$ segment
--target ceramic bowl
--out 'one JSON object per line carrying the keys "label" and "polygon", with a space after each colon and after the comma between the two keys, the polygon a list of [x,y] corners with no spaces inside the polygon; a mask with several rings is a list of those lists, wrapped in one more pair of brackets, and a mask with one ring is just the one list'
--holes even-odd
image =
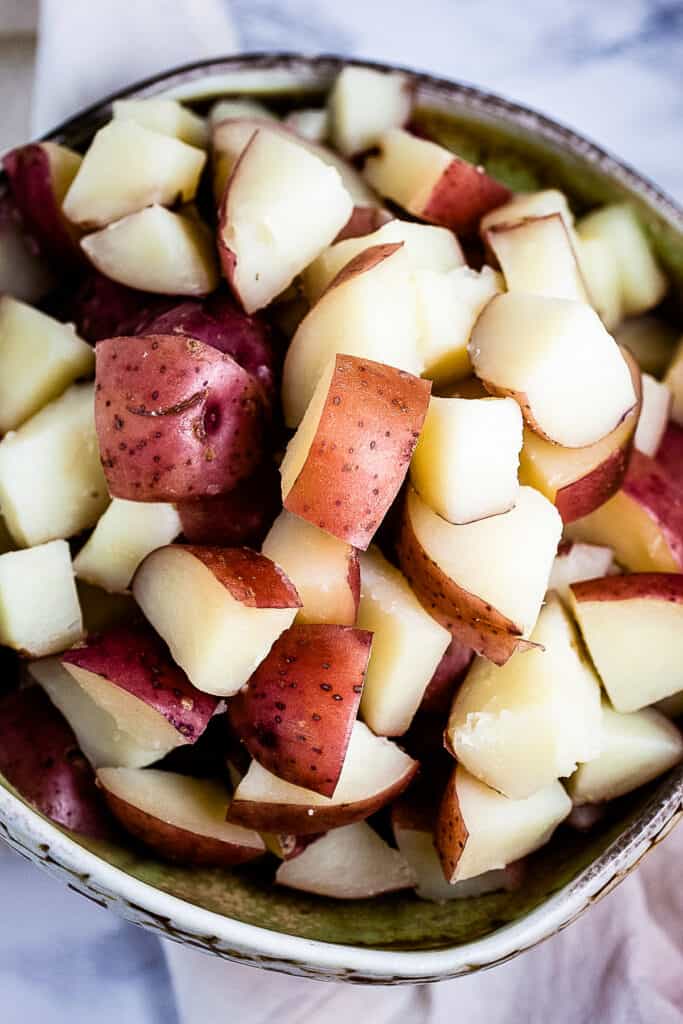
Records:
{"label": "ceramic bowl", "polygon": [[[438,905],[402,893],[367,901],[338,902],[271,887],[257,865],[234,870],[195,870],[166,865],[134,850],[83,842],[54,826],[22,801],[8,786],[0,784],[0,833],[13,848],[77,892],[129,920],[166,937],[227,959],[297,975],[361,983],[403,983],[449,979],[503,962],[568,925],[622,879],[683,817],[683,768],[678,768],[655,784],[613,804],[605,820],[586,835],[561,826],[550,845],[535,854],[521,890]],[[426,75],[414,74],[419,120],[429,124],[430,134],[519,190],[555,185],[567,191],[577,212],[600,202],[627,199],[635,205],[679,297],[683,292],[683,211],[643,178],[578,135],[525,108],[465,86]],[[326,89],[344,62],[335,58],[309,58],[293,55],[249,55],[191,65],[151,79],[119,94],[140,97],[167,95],[201,103],[221,94],[264,93],[273,101],[308,103]],[[112,97],[64,123],[49,138],[79,148],[109,116]]]}

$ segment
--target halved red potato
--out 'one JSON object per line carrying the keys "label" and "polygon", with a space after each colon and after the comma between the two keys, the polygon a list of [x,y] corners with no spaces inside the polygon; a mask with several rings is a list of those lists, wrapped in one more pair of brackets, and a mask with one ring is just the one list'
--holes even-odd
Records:
{"label": "halved red potato", "polygon": [[403,243],[399,259],[404,261],[407,268],[413,271],[426,270],[445,272],[463,266],[465,261],[461,247],[455,234],[445,228],[395,219],[391,219],[370,234],[339,241],[323,251],[302,274],[302,283],[308,300],[314,305],[342,270],[353,259],[366,250],[376,245]]}
{"label": "halved red potato", "polygon": [[601,711],[599,680],[580,644],[577,630],[557,596],[552,594],[540,613],[530,639],[538,646],[529,652],[515,654],[500,668],[483,658],[475,659],[454,700],[445,734],[446,743],[458,761],[474,776],[511,799],[522,799],[551,784],[554,780],[571,775],[579,764],[594,758],[600,753]]}
{"label": "halved red potato", "polygon": [[401,252],[402,243],[387,243],[364,250],[344,267],[300,324],[289,347],[283,369],[282,399],[286,424],[294,428],[301,422],[323,372],[335,354],[375,360],[419,376],[424,365],[418,349],[418,328],[416,299]]}
{"label": "halved red potato", "polygon": [[354,547],[301,518],[283,510],[272,526],[262,545],[262,552],[282,568],[295,586],[302,602],[297,618],[298,623],[333,623],[344,626],[355,625],[360,595],[360,572],[357,552]]}
{"label": "halved red potato", "polygon": [[543,218],[559,214],[573,244],[575,240],[574,225],[574,218],[565,194],[557,189],[547,189],[534,192],[513,194],[506,202],[485,214],[481,221],[480,232],[483,239],[489,230],[499,225],[515,224],[529,218]]}
{"label": "halved red potato", "polygon": [[522,415],[516,402],[509,398],[464,399],[431,397],[427,414],[410,466],[410,481],[423,500],[442,517],[452,523],[467,523],[509,511],[515,504],[519,487],[517,475],[522,438]]}
{"label": "halved red potato", "polygon": [[492,394],[511,395],[519,403],[529,426],[544,438],[566,447],[583,447],[595,443],[615,429],[637,401],[629,368],[622,353],[593,310],[583,302],[515,292],[496,296],[488,304],[476,323],[469,342],[469,352],[475,372]]}
{"label": "halved red potato", "polygon": [[474,656],[474,651],[452,636],[450,643],[436,669],[424,693],[418,710],[427,714],[441,715],[446,716],[450,709],[455,689],[463,680]]}
{"label": "halved red potato", "polygon": [[608,576],[603,578],[571,584],[571,605],[589,651],[614,708],[621,712],[636,711],[683,689],[683,574],[650,572]]}
{"label": "halved red potato", "polygon": [[193,685],[207,693],[229,696],[237,692],[264,658],[279,635],[292,624],[301,602],[291,581],[271,560],[247,548],[222,548],[171,545],[157,550],[147,557],[137,571],[132,586],[134,596],[147,618],[168,645],[175,662],[184,669]]}
{"label": "halved red potato", "polygon": [[176,138],[185,143],[200,148],[206,148],[208,141],[208,128],[206,120],[173,99],[157,98],[129,99],[113,101],[113,119],[132,121],[150,130]]}
{"label": "halved red potato", "polygon": [[131,120],[113,120],[96,133],[66,194],[62,209],[69,221],[84,228],[98,228],[153,204],[171,205],[179,201],[188,202],[194,198],[207,156],[202,150],[144,127]]}
{"label": "halved red potato", "polygon": [[467,162],[442,146],[414,136],[400,128],[384,131],[376,140],[377,154],[372,155],[366,160],[363,171],[365,178],[376,191],[392,200],[408,212],[423,220],[449,228],[459,233],[468,233],[476,230],[482,216],[492,209],[504,203],[511,195],[509,189],[485,173],[483,168]]}
{"label": "halved red potato", "polygon": [[[353,203],[337,172],[294,140],[274,131],[257,131],[242,154],[230,178],[221,204],[218,243],[223,272],[237,298],[248,313],[263,308],[291,284],[292,280],[332,242],[351,215]],[[277,167],[278,174],[273,177],[273,167]]]}
{"label": "halved red potato", "polygon": [[647,373],[642,373],[642,385],[643,391],[641,412],[639,417],[634,439],[634,445],[637,450],[648,456],[654,457],[659,448],[667,426],[672,405],[673,396],[668,387]]}
{"label": "halved red potato", "polygon": [[80,268],[83,260],[78,248],[78,233],[66,219],[62,211],[63,200],[80,167],[83,158],[75,151],[52,142],[41,142],[18,147],[5,154],[1,162],[8,178],[13,199],[20,213],[26,232],[32,239],[41,255],[60,277],[66,272]]}
{"label": "halved red potato", "polygon": [[447,627],[458,640],[501,666],[513,653],[533,646],[528,639],[537,619],[563,527],[557,510],[539,493],[530,487],[521,487],[515,507],[507,513],[464,525],[449,524],[426,505],[412,488],[407,491],[398,545],[399,563],[424,606]]}
{"label": "halved red potato", "polygon": [[683,339],[682,337],[665,376],[664,381],[673,395],[673,399],[671,415],[673,420],[679,425],[683,425]]}
{"label": "halved red potato", "polygon": [[604,206],[585,217],[577,225],[577,231],[582,241],[598,238],[604,242],[611,257],[616,262],[623,313],[627,316],[634,316],[647,312],[660,302],[668,288],[668,281],[657,264],[647,236],[633,208],[627,203]]}
{"label": "halved red potato", "polygon": [[580,765],[566,786],[576,807],[617,798],[651,781],[683,760],[683,737],[679,729],[657,710],[649,708],[627,714],[615,712],[606,701],[603,705],[600,754],[588,763]]}
{"label": "halved red potato", "polygon": [[48,402],[55,398],[78,377],[90,375],[94,367],[94,354],[92,348],[78,337],[71,325],[63,324],[28,305],[7,295],[0,297],[0,434],[15,429]]}
{"label": "halved red potato", "polygon": [[0,644],[34,657],[41,657],[61,651],[83,638],[83,625],[68,544],[63,540],[54,541],[19,551],[11,551],[0,555]]}
{"label": "halved red potato", "polygon": [[275,463],[267,461],[253,474],[226,494],[178,503],[176,507],[181,522],[184,538],[193,544],[233,547],[245,545],[258,549],[282,507],[279,471]]}
{"label": "halved red potato", "polygon": [[568,523],[587,515],[603,504],[619,490],[628,468],[642,405],[642,380],[637,364],[628,350],[622,349],[625,360],[629,368],[637,402],[612,432],[594,444],[579,448],[566,448],[549,441],[525,426],[523,446],[520,454],[519,482],[536,488],[555,504],[564,522]]}
{"label": "halved red potato", "polygon": [[265,845],[257,832],[226,823],[225,816],[229,801],[228,792],[220,782],[209,779],[198,779],[160,770],[109,767],[98,769],[97,778],[111,811],[126,830],[166,860],[197,866],[231,866],[255,859],[265,853]]}
{"label": "halved red potato", "polygon": [[228,490],[252,473],[261,460],[266,413],[263,392],[253,377],[228,355],[193,338],[174,335],[110,338],[97,344],[95,416],[102,462],[111,496],[138,501],[174,501],[218,494]]}
{"label": "halved red potato", "polygon": [[570,237],[560,212],[541,217],[530,217],[517,222],[494,225],[485,232],[485,241],[493,252],[504,274],[507,290],[511,292],[517,291],[584,302],[589,301]]}
{"label": "halved red potato", "polygon": [[409,120],[412,108],[414,88],[408,78],[400,73],[385,72],[361,67],[347,66],[338,75],[328,98],[331,138],[336,149],[346,156],[350,157],[372,148],[385,130],[402,127]]}
{"label": "halved red potato", "polygon": [[98,839],[112,839],[114,826],[101,795],[96,788],[93,770],[79,749],[74,733],[40,687],[34,686],[5,695],[0,702],[0,772],[25,800],[51,820],[74,832]]}
{"label": "halved red potato", "polygon": [[173,212],[158,204],[130,214],[83,238],[80,245],[90,261],[101,273],[122,284],[140,291],[171,295],[201,296],[213,291],[219,284],[219,276],[212,233],[206,225],[198,219]]}
{"label": "halved red potato", "polygon": [[354,725],[340,777],[332,799],[294,785],[273,775],[255,761],[237,787],[227,815],[229,821],[263,831],[289,832],[299,835],[321,832],[365,819],[398,796],[415,775],[419,765],[389,740],[376,736],[362,723],[357,721]]}
{"label": "halved red potato", "polygon": [[[94,769],[105,766],[130,767],[143,767],[158,760],[168,752],[163,748],[150,748],[142,745],[128,733],[122,730],[114,717],[101,707],[76,681],[62,665],[59,657],[46,657],[28,664],[28,670],[33,679],[44,689],[51,701],[64,717],[75,734],[79,747]],[[174,736],[171,741],[173,747],[177,741]]]}
{"label": "halved red potato", "polygon": [[450,634],[427,613],[414,594],[403,575],[383,558],[378,549],[372,549],[360,556],[361,576],[361,596],[358,614],[358,625],[372,632],[372,650],[360,707],[362,718],[377,735],[400,736],[407,731],[429,684],[450,642]]}
{"label": "halved red potato", "polygon": [[101,466],[94,419],[94,390],[92,382],[73,385],[24,423],[17,431],[7,434],[0,443],[0,505],[7,526],[17,545],[26,546],[38,545],[57,538],[68,538],[95,524],[110,502],[106,482]]}
{"label": "halved red potato", "polygon": [[624,321],[615,333],[615,338],[620,346],[627,348],[633,355],[643,373],[648,373],[658,378],[663,376],[672,359],[680,333],[678,329],[667,322],[650,315],[639,316]]}
{"label": "halved red potato", "polygon": [[280,865],[275,876],[275,883],[309,893],[340,899],[364,899],[399,890],[411,888],[415,885],[415,876],[402,854],[388,845],[366,822],[360,821],[330,831],[308,845],[301,853]]}
{"label": "halved red potato", "polygon": [[117,626],[62,655],[61,663],[88,695],[115,719],[120,729],[131,736],[143,747],[160,750],[160,757],[175,746],[195,742],[207,726],[218,705],[217,699],[194,689],[183,671],[171,660],[167,647],[147,624]]}
{"label": "halved red potato", "polygon": [[243,689],[230,700],[228,712],[231,726],[256,761],[279,778],[328,797],[333,797],[338,783],[359,706],[373,638],[369,631],[340,625],[294,625],[280,636]]}
{"label": "halved red potato", "polygon": [[182,531],[181,520],[175,508],[171,504],[134,502],[114,498],[74,561],[74,571],[79,578],[112,593],[126,591],[138,566],[150,552],[173,541]]}
{"label": "halved red potato", "polygon": [[329,134],[329,111],[323,107],[311,107],[293,110],[284,117],[283,124],[307,141],[318,144],[325,144]]}
{"label": "halved red potato", "polygon": [[453,772],[441,804],[435,839],[446,879],[452,883],[478,876],[489,871],[502,868],[538,849],[548,841],[557,827],[571,812],[572,804],[562,785],[556,781],[525,799],[513,800],[491,789],[468,773],[464,766],[458,765]]}
{"label": "halved red potato", "polygon": [[447,272],[419,269],[412,276],[417,295],[418,348],[424,363],[423,374],[438,384],[443,385],[471,374],[472,366],[468,350],[468,344],[474,324],[489,301],[501,291],[499,275],[486,266],[477,272],[465,266]]}
{"label": "halved red potato", "polygon": [[0,186],[0,294],[8,294],[26,302],[36,302],[45,296],[54,286],[55,280],[46,263],[37,252],[35,244],[28,236],[18,209],[7,189]]}
{"label": "halved red potato", "polygon": [[581,238],[577,235],[574,240],[580,268],[593,307],[600,317],[607,330],[612,331],[621,324],[624,314],[622,296],[618,264],[610,247],[602,237]]}
{"label": "halved red potato", "polygon": [[676,484],[683,486],[683,426],[671,421],[667,425],[655,457],[657,461]]}
{"label": "halved red potato", "polygon": [[678,480],[659,463],[637,451],[633,451],[620,491],[589,515],[571,523],[568,532],[571,539],[612,547],[617,562],[632,572],[655,572],[674,573],[683,571],[683,491]]}
{"label": "halved red potato", "polygon": [[612,567],[614,552],[608,547],[579,542],[565,541],[560,546],[552,568],[548,584],[548,590],[557,592],[563,601],[568,602],[570,598],[570,584],[606,576]]}
{"label": "halved red potato", "polygon": [[355,547],[366,549],[403,483],[428,408],[430,383],[394,367],[349,355],[337,355],[321,377],[310,404],[296,434],[290,442],[281,467],[283,502],[286,509]]}

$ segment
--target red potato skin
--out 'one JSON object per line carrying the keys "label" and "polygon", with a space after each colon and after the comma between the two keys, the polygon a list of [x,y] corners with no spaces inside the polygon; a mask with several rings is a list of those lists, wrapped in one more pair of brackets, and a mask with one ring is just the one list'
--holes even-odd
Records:
{"label": "red potato skin", "polygon": [[116,837],[116,829],[96,784],[94,772],[80,750],[72,730],[41,688],[35,686],[6,695],[0,702],[0,772],[22,797],[52,821],[76,833],[103,840]]}
{"label": "red potato skin", "polygon": [[404,371],[368,360],[337,354],[327,398],[314,439],[302,469],[284,500],[284,508],[362,550],[368,547],[404,481],[428,408],[431,384]]}
{"label": "red potato skin", "polygon": [[103,467],[111,495],[137,501],[179,501],[225,493],[251,474],[262,460],[267,412],[259,385],[233,358],[196,340],[175,335],[113,338],[97,343],[95,417]]}
{"label": "red potato skin", "polygon": [[486,657],[498,665],[503,665],[515,652],[538,646],[522,638],[518,627],[489,604],[458,586],[429,556],[416,537],[404,506],[397,547],[399,565],[425,609],[448,629],[459,643]]}
{"label": "red potato skin", "polygon": [[7,175],[14,200],[23,220],[26,231],[34,241],[42,257],[62,276],[81,269],[85,264],[84,256],[55,196],[48,152],[41,143],[33,143],[10,150],[2,159],[2,165]]}
{"label": "red potato skin", "polygon": [[393,802],[409,784],[419,767],[415,761],[402,778],[393,785],[365,800],[347,804],[337,804],[326,806],[288,805],[233,799],[228,811],[227,820],[263,832],[287,832],[302,836],[323,832],[368,818],[382,807]]}
{"label": "red potato skin", "polygon": [[442,863],[445,879],[450,882],[455,872],[469,835],[464,819],[460,811],[456,780],[456,769],[454,768],[447,785],[439,808],[434,836],[436,848]]}
{"label": "red potato skin", "polygon": [[211,837],[198,835],[164,821],[119,798],[102,786],[106,800],[112,813],[126,831],[167,861],[187,865],[209,867],[230,867],[253,860],[263,855],[265,851],[221,841]]}
{"label": "red potato skin", "polygon": [[193,544],[232,547],[245,545],[259,548],[282,507],[279,471],[274,463],[268,461],[252,476],[241,482],[227,494],[178,503],[177,508],[181,521],[185,540]]}
{"label": "red potato skin", "polygon": [[371,632],[340,625],[294,625],[280,636],[244,688],[229,701],[228,714],[232,728],[241,738],[250,754],[265,768],[285,780],[328,797],[333,796],[341,772],[362,692],[372,641]]}
{"label": "red potato skin", "polygon": [[390,220],[394,219],[388,211],[380,207],[368,206],[355,206],[347,223],[340,231],[332,244],[347,239],[362,237],[377,230]]}
{"label": "red potato skin", "polygon": [[482,217],[491,210],[508,201],[512,194],[509,189],[488,175],[484,169],[455,156],[434,186],[428,201],[420,216],[429,222],[449,228],[457,233],[466,235],[475,233]]}
{"label": "red potato skin", "polygon": [[218,705],[219,699],[194,688],[183,671],[173,662],[165,645],[153,630],[145,624],[120,626],[91,639],[84,645],[75,648],[62,656],[62,664],[76,666],[102,677],[153,709],[177,730],[185,743],[194,743],[206,729]]}
{"label": "red potato skin", "polygon": [[423,696],[419,711],[435,714],[448,714],[456,688],[464,678],[475,653],[473,649],[465,645],[454,637],[442,658]]}
{"label": "red potato skin", "polygon": [[249,607],[262,608],[301,608],[301,601],[295,587],[280,567],[264,555],[245,547],[235,548],[222,548],[206,546],[185,545],[179,549],[190,553],[204,564],[230,593],[235,600]]}
{"label": "red potato skin", "polygon": [[175,300],[170,297],[141,292],[111,280],[93,268],[88,268],[86,275],[75,288],[62,289],[60,293],[51,297],[49,302],[45,304],[46,311],[60,320],[73,323],[79,336],[92,344],[104,339],[135,334],[139,329],[175,304]]}
{"label": "red potato skin", "polygon": [[574,583],[570,586],[577,603],[592,602],[613,602],[643,599],[683,604],[683,574],[648,572],[617,575]]}
{"label": "red potato skin", "polygon": [[683,572],[683,489],[657,461],[634,449],[622,489],[623,493],[643,507],[658,525],[674,560]]}
{"label": "red potato skin", "polygon": [[667,427],[654,460],[668,473],[673,482],[683,489],[683,427],[670,420]]}

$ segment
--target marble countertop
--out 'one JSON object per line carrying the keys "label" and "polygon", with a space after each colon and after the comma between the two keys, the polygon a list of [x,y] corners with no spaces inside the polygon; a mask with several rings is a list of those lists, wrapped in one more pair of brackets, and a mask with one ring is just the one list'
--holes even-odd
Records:
{"label": "marble countertop", "polygon": [[[544,0],[423,0],[413,5],[401,0],[345,0],[232,0],[231,8],[241,48],[345,53],[402,63],[466,81],[530,105],[575,128],[634,165],[677,198],[683,200],[683,163],[681,156],[683,37],[683,4],[674,0],[621,0],[620,4],[582,0],[557,5]],[[3,1024],[157,1024],[175,1024],[178,1019],[165,958],[157,940],[74,895],[7,850],[0,850],[0,1019]],[[4,100],[17,76],[3,75],[0,67],[0,94]],[[221,53],[219,42],[212,53],[187,51],[184,60]],[[136,0],[136,8],[157,7],[155,0]],[[158,52],[154,52],[148,71],[157,70]],[[654,1019],[634,1015],[630,1020]]]}

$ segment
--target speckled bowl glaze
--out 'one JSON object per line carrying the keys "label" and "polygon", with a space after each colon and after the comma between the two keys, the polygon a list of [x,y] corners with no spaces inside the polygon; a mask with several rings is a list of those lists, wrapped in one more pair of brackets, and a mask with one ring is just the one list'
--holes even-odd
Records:
{"label": "speckled bowl glaze", "polygon": [[[84,842],[56,827],[31,808],[0,778],[0,834],[14,849],[87,898],[160,935],[224,958],[291,974],[340,981],[388,984],[443,980],[499,964],[567,926],[628,874],[683,816],[683,767],[656,783],[615,803],[602,823],[585,836],[562,826],[548,846],[534,855],[522,888],[442,905],[426,903],[405,892],[368,901],[339,902],[274,888],[259,864],[232,870],[194,870],[162,864],[136,849]],[[467,158],[484,164],[490,172],[518,190],[555,185],[567,191],[577,213],[599,202],[627,199],[634,204],[680,299],[683,294],[683,211],[642,177],[579,136],[526,108],[450,81],[408,72],[416,83],[417,121],[429,126],[429,134]],[[324,92],[344,62],[337,58],[280,54],[240,56],[183,67],[144,82],[73,117],[48,137],[81,148],[109,115],[112,98],[170,95],[200,105],[221,94],[262,94],[275,104],[307,104]]]}

